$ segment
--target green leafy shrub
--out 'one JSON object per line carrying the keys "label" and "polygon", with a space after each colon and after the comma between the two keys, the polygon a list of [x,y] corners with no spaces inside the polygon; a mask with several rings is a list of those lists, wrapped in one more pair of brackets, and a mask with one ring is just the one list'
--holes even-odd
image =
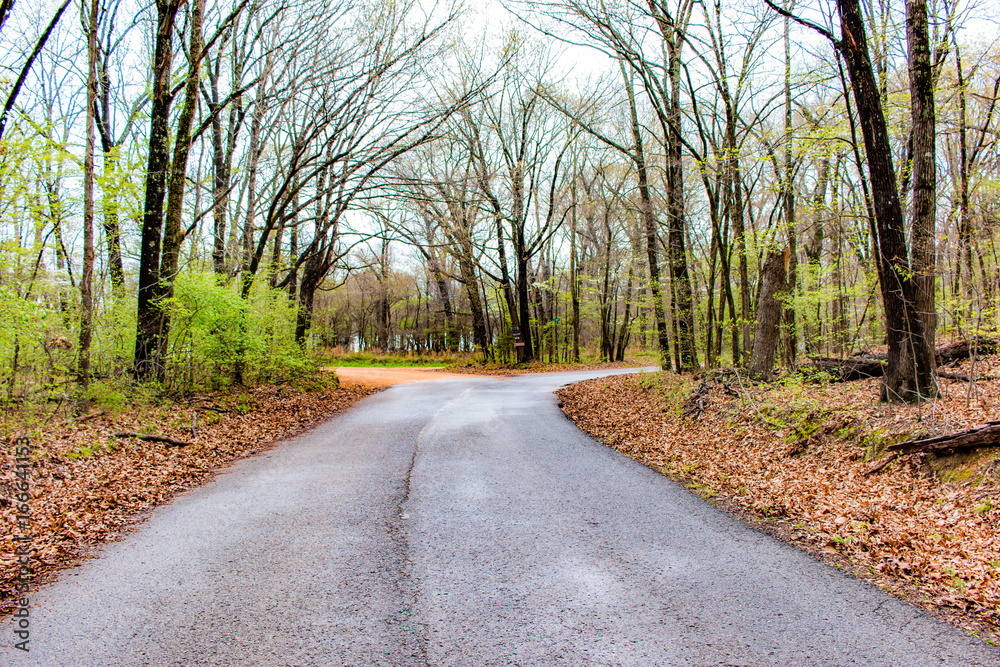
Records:
{"label": "green leafy shrub", "polygon": [[201,387],[220,388],[238,381],[248,384],[284,378],[312,371],[313,367],[294,340],[295,310],[284,292],[270,289],[265,286],[254,289],[248,299],[242,299],[235,286],[218,284],[214,275],[209,273],[187,273],[179,276],[174,286],[174,295],[165,306],[171,319],[171,334],[167,362],[171,388],[185,390]]}
{"label": "green leafy shrub", "polygon": [[134,403],[134,396],[130,396],[126,383],[122,380],[107,380],[91,382],[81,398],[96,408],[110,412],[114,412],[124,408],[132,397]]}

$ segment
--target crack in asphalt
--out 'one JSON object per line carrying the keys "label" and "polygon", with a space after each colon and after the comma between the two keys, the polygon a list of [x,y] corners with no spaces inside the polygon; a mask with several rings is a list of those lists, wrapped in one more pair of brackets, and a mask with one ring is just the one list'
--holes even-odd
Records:
{"label": "crack in asphalt", "polygon": [[394,554],[398,562],[394,568],[397,574],[395,587],[403,608],[402,614],[408,625],[419,627],[419,632],[414,633],[418,652],[409,656],[417,659],[421,667],[431,667],[428,648],[430,627],[426,621],[418,620],[419,614],[418,604],[421,594],[420,583],[414,575],[414,564],[411,545],[409,524],[407,523],[411,518],[406,507],[410,500],[413,474],[421,448],[421,444],[426,438],[429,431],[436,426],[440,414],[473,390],[468,389],[442,405],[427,420],[414,440],[411,458],[404,476],[401,491],[397,498],[395,516],[393,520],[386,524]]}
{"label": "crack in asphalt", "polygon": [[416,646],[407,657],[415,660],[410,664],[430,667],[427,645],[428,644],[426,624],[415,620],[417,603],[419,596],[419,586],[413,575],[413,561],[411,551],[411,546],[405,521],[410,519],[405,507],[410,497],[412,476],[419,450],[420,434],[414,441],[412,455],[400,488],[396,494],[395,512],[385,524],[392,547],[390,551],[392,562],[389,567],[394,574],[393,583],[400,605],[398,620],[407,628],[416,625],[421,627],[419,632],[404,632],[403,643],[409,643],[407,639],[416,639]]}

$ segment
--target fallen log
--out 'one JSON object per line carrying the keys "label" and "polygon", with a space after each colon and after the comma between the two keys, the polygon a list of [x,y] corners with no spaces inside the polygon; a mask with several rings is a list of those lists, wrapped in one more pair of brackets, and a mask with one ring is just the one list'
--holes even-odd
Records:
{"label": "fallen log", "polygon": [[885,449],[902,455],[920,452],[927,452],[939,455],[979,448],[994,447],[1000,446],[1000,421],[994,421],[982,426],[957,433],[925,439],[908,441],[890,445]]}
{"label": "fallen log", "polygon": [[985,425],[957,433],[925,439],[908,441],[889,445],[886,449],[891,454],[865,472],[865,476],[869,476],[881,470],[901,456],[916,453],[929,453],[938,456],[979,448],[1000,447],[1000,421],[989,422]]}
{"label": "fallen log", "polygon": [[[866,356],[854,356],[846,359],[822,357],[810,357],[810,363],[800,365],[797,370],[800,374],[810,375],[822,372],[830,375],[835,382],[848,382],[883,376],[886,368],[886,354],[865,353]],[[978,354],[992,354],[1000,350],[1000,340],[980,337],[971,342],[963,341],[938,348],[935,352],[938,365],[952,364],[969,358],[973,350]],[[937,370],[936,374],[943,378],[969,382],[970,378],[964,375]]]}
{"label": "fallen log", "polygon": [[1000,348],[1000,341],[994,338],[982,337],[975,337],[974,344],[967,340],[940,347],[935,352],[938,365],[944,365],[969,359],[973,351],[978,355],[984,355],[995,354]]}
{"label": "fallen log", "polygon": [[113,437],[120,438],[134,438],[144,441],[164,443],[169,446],[178,447],[190,446],[192,443],[176,440],[165,436],[147,435],[143,435],[132,432],[121,432],[113,434]]}
{"label": "fallen log", "polygon": [[885,365],[882,361],[875,359],[858,358],[842,359],[819,357],[813,357],[808,364],[798,366],[798,373],[808,375],[822,372],[831,375],[836,382],[846,382],[884,376]]}
{"label": "fallen log", "polygon": [[66,426],[70,426],[86,422],[105,415],[106,413],[104,410],[86,414],[85,415],[64,420],[60,425]]}

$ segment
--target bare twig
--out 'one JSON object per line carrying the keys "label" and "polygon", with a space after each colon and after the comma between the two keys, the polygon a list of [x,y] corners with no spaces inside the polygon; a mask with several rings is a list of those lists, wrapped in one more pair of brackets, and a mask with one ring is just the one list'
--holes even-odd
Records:
{"label": "bare twig", "polygon": [[879,463],[865,472],[865,476],[869,476],[875,473],[880,471],[884,468],[890,463],[897,459],[899,456],[899,452],[894,452]]}
{"label": "bare twig", "polygon": [[120,438],[134,438],[144,441],[164,443],[169,446],[179,447],[188,446],[193,443],[176,440],[165,436],[147,435],[142,435],[132,432],[120,432],[113,434],[113,437]]}
{"label": "bare twig", "polygon": [[106,411],[102,410],[85,415],[78,418],[73,418],[65,420],[62,424],[65,425],[70,425],[77,424],[92,420],[99,417],[106,415]]}

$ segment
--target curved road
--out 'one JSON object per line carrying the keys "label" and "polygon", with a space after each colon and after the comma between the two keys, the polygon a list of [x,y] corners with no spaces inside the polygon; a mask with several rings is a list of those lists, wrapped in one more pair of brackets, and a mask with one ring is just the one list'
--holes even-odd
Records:
{"label": "curved road", "polygon": [[608,371],[524,376],[503,380],[477,378],[399,385],[363,401],[344,414],[260,456],[240,462],[215,480],[156,510],[142,527],[38,593],[31,615],[31,653],[14,651],[10,623],[1,625],[0,665],[140,666],[318,666],[631,665],[712,666],[873,665],[999,665],[1000,652],[727,516],[668,480],[586,437],[558,411],[554,388]]}

